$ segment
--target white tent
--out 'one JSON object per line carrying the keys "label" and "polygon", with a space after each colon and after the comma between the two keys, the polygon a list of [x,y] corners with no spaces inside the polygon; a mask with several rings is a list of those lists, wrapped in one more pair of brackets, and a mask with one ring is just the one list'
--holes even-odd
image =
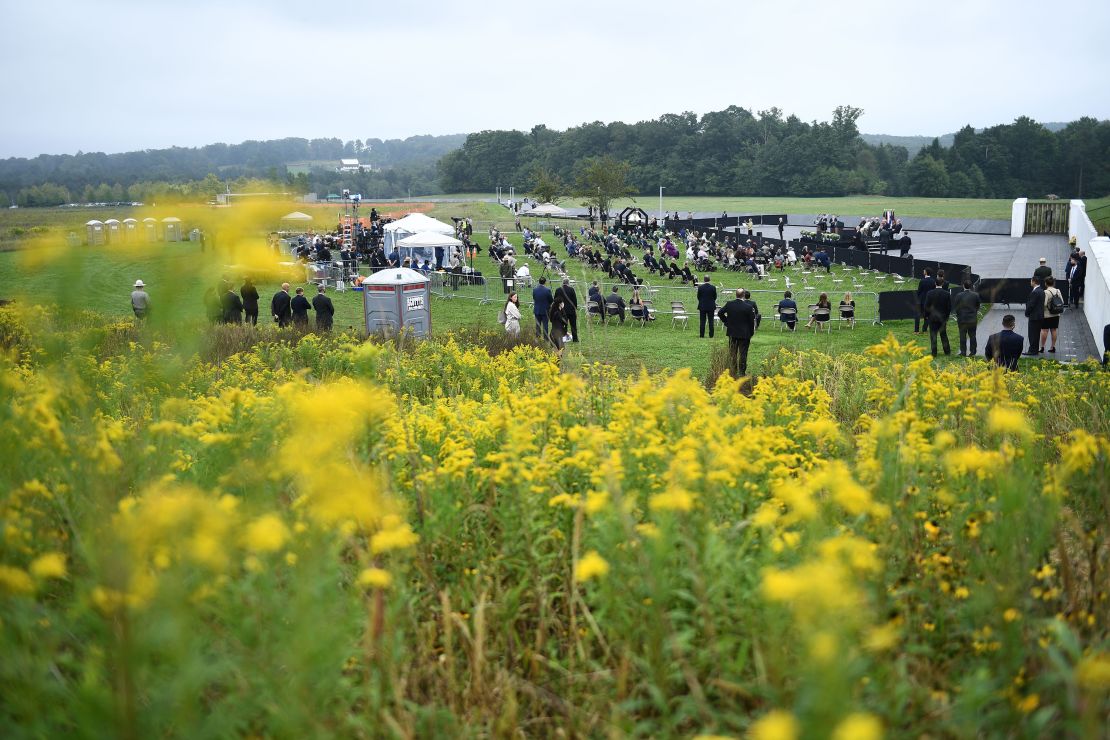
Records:
{"label": "white tent", "polygon": [[313,221],[313,217],[302,212],[294,211],[280,218],[282,221],[305,222]]}
{"label": "white tent", "polygon": [[437,262],[435,251],[438,248],[442,250],[443,257],[442,262],[446,264],[452,250],[460,250],[463,245],[462,242],[448,235],[432,232],[421,232],[396,241],[397,252],[402,259],[407,256],[417,260],[428,259],[434,266]]}
{"label": "white tent", "polygon": [[403,218],[384,225],[384,247],[387,254],[391,252],[395,245],[407,237],[417,234],[429,232],[446,235],[454,235],[455,231],[454,227],[420,213],[411,213]]}
{"label": "white tent", "polygon": [[569,212],[566,210],[552,203],[544,203],[524,213],[523,215],[538,216],[567,216]]}

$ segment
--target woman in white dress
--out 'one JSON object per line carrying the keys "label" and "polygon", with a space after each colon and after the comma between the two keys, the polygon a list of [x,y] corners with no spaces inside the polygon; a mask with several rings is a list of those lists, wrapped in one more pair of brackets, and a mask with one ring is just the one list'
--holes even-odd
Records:
{"label": "woman in white dress", "polygon": [[518,295],[514,292],[509,297],[503,310],[505,318],[504,324],[506,333],[512,336],[519,336],[521,315]]}

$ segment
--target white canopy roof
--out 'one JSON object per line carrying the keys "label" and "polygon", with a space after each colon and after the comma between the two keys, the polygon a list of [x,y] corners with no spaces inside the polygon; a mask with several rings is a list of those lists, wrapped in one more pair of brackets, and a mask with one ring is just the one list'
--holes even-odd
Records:
{"label": "white canopy roof", "polygon": [[99,225],[103,225],[101,221],[94,219],[87,222],[86,221],[86,226]]}
{"label": "white canopy roof", "polygon": [[404,238],[397,242],[397,246],[401,248],[426,248],[447,247],[451,246],[460,247],[464,244],[460,241],[450,236],[432,232],[422,232]]}
{"label": "white canopy roof", "polygon": [[419,272],[406,268],[391,268],[376,272],[362,281],[362,285],[404,285],[416,283],[425,283],[430,282],[428,278]]}
{"label": "white canopy roof", "polygon": [[451,235],[455,233],[454,227],[420,213],[411,213],[403,218],[385,225],[384,229],[390,232],[403,231],[413,234],[428,232]]}
{"label": "white canopy roof", "polygon": [[176,217],[167,217],[163,219],[162,220],[163,223],[175,223],[180,222],[180,219]]}
{"label": "white canopy roof", "polygon": [[539,215],[564,216],[568,214],[568,211],[552,203],[544,203],[526,212],[526,215]]}
{"label": "white canopy roof", "polygon": [[295,211],[285,215],[280,219],[283,221],[312,221],[313,217],[302,212]]}

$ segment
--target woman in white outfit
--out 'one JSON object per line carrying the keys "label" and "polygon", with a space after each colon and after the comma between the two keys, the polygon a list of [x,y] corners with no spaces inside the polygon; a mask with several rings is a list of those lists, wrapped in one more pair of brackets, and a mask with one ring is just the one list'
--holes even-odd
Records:
{"label": "woman in white outfit", "polygon": [[519,336],[520,332],[520,327],[521,313],[519,307],[519,299],[517,293],[513,292],[509,297],[503,310],[505,318],[504,324],[506,333],[512,336]]}

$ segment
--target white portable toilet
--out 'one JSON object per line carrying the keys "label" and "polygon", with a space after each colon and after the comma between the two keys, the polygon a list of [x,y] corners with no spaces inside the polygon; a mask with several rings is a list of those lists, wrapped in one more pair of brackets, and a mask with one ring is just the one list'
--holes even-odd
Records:
{"label": "white portable toilet", "polygon": [[93,219],[86,223],[87,235],[87,243],[91,246],[95,246],[104,244],[105,238],[104,225],[101,221]]}
{"label": "white portable toilet", "polygon": [[138,220],[134,218],[127,218],[122,221],[123,241],[130,244],[138,243]]}
{"label": "white portable toilet", "polygon": [[404,332],[414,337],[422,338],[430,335],[431,327],[430,312],[431,296],[429,279],[419,272],[405,268],[392,268],[378,271],[362,282],[364,301],[364,314],[367,333],[391,336]]}
{"label": "white portable toilet", "polygon": [[164,240],[167,242],[177,242],[182,240],[182,226],[179,218],[170,216],[162,219],[164,234]]}
{"label": "white portable toilet", "polygon": [[152,217],[148,217],[143,220],[143,224],[146,240],[149,243],[155,243],[159,241],[158,236],[158,221]]}
{"label": "white portable toilet", "polygon": [[104,227],[107,243],[112,244],[118,244],[122,242],[122,233],[121,224],[119,220],[113,218],[104,221]]}

